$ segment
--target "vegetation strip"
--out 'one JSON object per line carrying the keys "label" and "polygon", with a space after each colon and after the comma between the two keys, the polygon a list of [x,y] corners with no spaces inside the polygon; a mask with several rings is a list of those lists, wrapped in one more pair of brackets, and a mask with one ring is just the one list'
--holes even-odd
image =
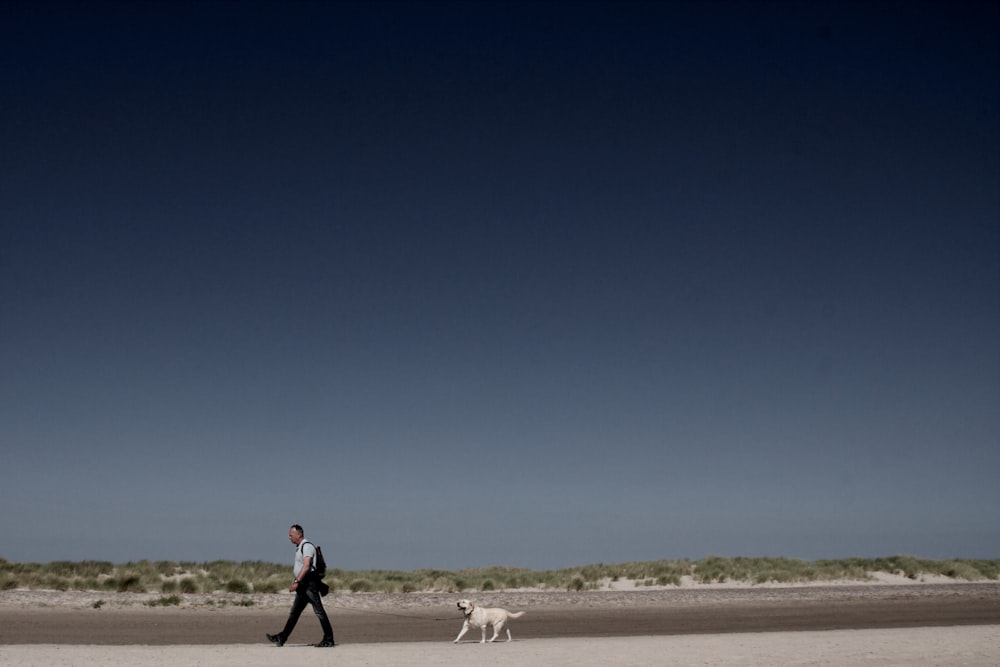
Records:
{"label": "vegetation strip", "polygon": [[[415,571],[330,569],[325,580],[335,590],[390,593],[483,591],[526,588],[561,590],[598,590],[609,581],[634,580],[637,586],[678,586],[686,576],[696,583],[819,583],[841,580],[869,581],[874,573],[901,575],[916,580],[932,575],[967,581],[997,580],[1000,576],[1000,560],[930,560],[907,556],[808,561],[788,558],[712,557],[696,560],[665,560],[595,565],[542,571],[519,568],[496,567],[455,570],[420,569]],[[162,593],[165,597],[148,605],[172,605],[178,594],[211,593],[276,593],[288,587],[288,565],[255,561],[218,561],[206,562],[144,561],[116,564],[104,561],[17,563],[0,558],[0,590],[27,589]]]}

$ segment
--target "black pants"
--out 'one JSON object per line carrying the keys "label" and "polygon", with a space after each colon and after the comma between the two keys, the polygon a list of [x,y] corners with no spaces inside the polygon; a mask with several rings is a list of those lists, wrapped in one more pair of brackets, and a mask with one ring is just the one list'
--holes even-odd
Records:
{"label": "black pants", "polygon": [[301,614],[307,605],[311,604],[323,630],[323,640],[334,641],[332,626],[325,612],[318,586],[319,580],[309,576],[305,581],[301,582],[296,589],[296,594],[284,628],[280,634],[287,640],[294,628]]}

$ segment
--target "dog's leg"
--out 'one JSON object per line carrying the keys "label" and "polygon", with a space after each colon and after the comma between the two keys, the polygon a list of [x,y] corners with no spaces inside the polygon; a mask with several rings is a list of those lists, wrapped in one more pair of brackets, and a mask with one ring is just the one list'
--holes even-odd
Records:
{"label": "dog's leg", "polygon": [[457,637],[453,643],[458,643],[461,638],[466,634],[469,628],[469,624],[467,620],[464,621],[461,629]]}
{"label": "dog's leg", "polygon": [[481,643],[486,643],[486,633],[487,625],[488,624],[484,623],[481,626],[481,635],[482,633]]}
{"label": "dog's leg", "polygon": [[493,630],[494,632],[492,638],[489,640],[491,643],[496,641],[500,635],[500,631],[501,632],[505,626],[505,621],[500,621],[493,624]]}

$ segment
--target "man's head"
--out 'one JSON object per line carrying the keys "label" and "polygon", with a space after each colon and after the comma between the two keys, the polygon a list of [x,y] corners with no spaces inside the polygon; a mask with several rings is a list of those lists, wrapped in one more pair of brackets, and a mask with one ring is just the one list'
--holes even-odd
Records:
{"label": "man's head", "polygon": [[289,532],[289,539],[294,545],[298,546],[300,542],[302,542],[304,538],[304,531],[301,525],[295,524],[290,527]]}

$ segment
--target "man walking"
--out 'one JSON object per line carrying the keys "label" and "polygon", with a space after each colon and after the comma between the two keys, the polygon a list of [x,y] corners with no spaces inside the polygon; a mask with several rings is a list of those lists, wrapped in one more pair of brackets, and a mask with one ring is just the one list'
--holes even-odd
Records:
{"label": "man walking", "polygon": [[266,634],[267,639],[277,646],[283,646],[292,632],[302,612],[308,604],[311,604],[323,630],[323,639],[314,646],[321,647],[331,647],[335,645],[332,627],[323,607],[320,590],[321,580],[315,573],[316,550],[314,545],[305,540],[303,527],[295,523],[289,530],[289,539],[296,547],[294,578],[289,590],[296,593],[284,629],[276,635]]}

